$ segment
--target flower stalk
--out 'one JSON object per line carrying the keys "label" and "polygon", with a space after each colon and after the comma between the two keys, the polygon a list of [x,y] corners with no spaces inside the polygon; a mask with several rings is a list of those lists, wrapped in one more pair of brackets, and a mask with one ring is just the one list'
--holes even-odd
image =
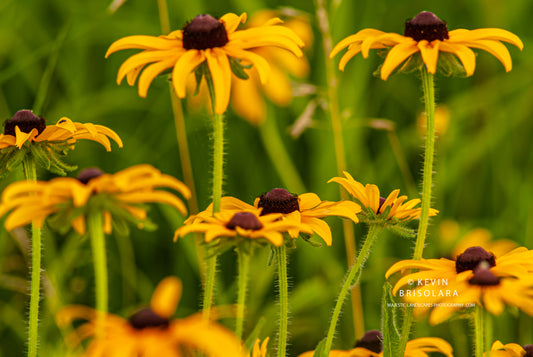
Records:
{"label": "flower stalk", "polygon": [[283,243],[277,250],[278,275],[280,307],[278,342],[278,350],[277,357],[286,357],[287,332],[288,328],[288,289],[287,266],[287,255],[285,243]]}
{"label": "flower stalk", "polygon": [[372,245],[376,240],[383,227],[377,224],[370,224],[368,232],[365,241],[354,263],[347,274],[337,300],[332,316],[326,339],[325,347],[322,356],[328,356],[331,349],[336,327],[346,296],[351,289],[358,283],[362,268],[369,255]]}
{"label": "flower stalk", "polygon": [[98,335],[102,333],[103,321],[108,310],[108,279],[107,262],[105,240],[105,236],[103,230],[103,217],[102,213],[94,210],[91,210],[87,216],[88,229],[93,253],[93,261],[95,278],[96,294],[96,310],[99,312],[98,317],[96,334]]}
{"label": "flower stalk", "polygon": [[[32,222],[31,236],[32,246],[31,273],[30,307],[29,318],[28,354],[29,357],[36,357],[38,349],[38,331],[39,311],[40,289],[41,267],[41,230],[36,224]],[[24,158],[23,163],[24,173],[26,180],[36,181],[36,167],[34,159],[31,155],[28,155]]]}
{"label": "flower stalk", "polygon": [[483,357],[484,343],[484,312],[482,307],[477,303],[475,307],[474,317],[475,339],[475,357]]}
{"label": "flower stalk", "polygon": [[238,261],[238,286],[237,307],[236,324],[235,331],[238,338],[242,340],[243,334],[244,319],[245,313],[246,299],[247,287],[250,263],[250,252],[245,249],[241,247],[237,247]]}

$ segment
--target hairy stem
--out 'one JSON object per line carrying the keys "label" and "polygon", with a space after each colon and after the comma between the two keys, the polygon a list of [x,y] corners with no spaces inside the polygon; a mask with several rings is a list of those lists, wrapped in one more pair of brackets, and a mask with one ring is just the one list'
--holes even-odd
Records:
{"label": "hairy stem", "polygon": [[287,260],[287,254],[284,242],[277,250],[278,275],[280,307],[279,325],[278,342],[278,350],[277,357],[286,357],[287,332],[288,328],[288,295]]}
{"label": "hairy stem", "polygon": [[96,292],[96,309],[98,312],[97,327],[96,334],[99,335],[102,333],[103,321],[108,310],[108,278],[105,236],[103,230],[103,216],[101,212],[97,211],[90,211],[87,217],[88,228],[93,254],[93,261],[95,278]]}

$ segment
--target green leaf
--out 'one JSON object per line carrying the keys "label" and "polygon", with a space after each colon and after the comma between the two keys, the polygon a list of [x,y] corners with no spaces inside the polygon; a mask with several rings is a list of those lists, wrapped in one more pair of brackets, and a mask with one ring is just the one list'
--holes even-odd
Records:
{"label": "green leaf", "polygon": [[398,330],[397,331],[395,320],[396,310],[399,310],[399,307],[396,307],[394,298],[392,295],[392,286],[388,281],[383,286],[383,294],[381,308],[382,321],[381,322],[381,329],[383,336],[383,357],[394,357],[395,346],[399,344],[400,336]]}
{"label": "green leaf", "polygon": [[239,78],[245,80],[249,79],[249,75],[246,73],[244,69],[248,69],[251,68],[251,65],[242,65],[240,60],[232,58],[230,58],[230,66],[233,73]]}
{"label": "green leaf", "polygon": [[20,165],[24,159],[27,153],[26,149],[23,147],[22,149],[18,150],[12,155],[10,157],[7,162],[6,166],[7,170],[11,171]]}

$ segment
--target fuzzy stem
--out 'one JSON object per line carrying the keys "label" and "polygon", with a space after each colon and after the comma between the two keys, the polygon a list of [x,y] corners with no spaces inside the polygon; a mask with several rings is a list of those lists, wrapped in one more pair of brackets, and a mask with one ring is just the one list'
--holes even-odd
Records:
{"label": "fuzzy stem", "polygon": [[278,128],[277,129],[275,118],[267,114],[265,120],[259,127],[259,132],[265,148],[279,176],[288,190],[292,192],[296,192],[301,193],[305,192],[305,187],[301,178],[295,166],[288,153],[280,136]]}
{"label": "fuzzy stem", "polygon": [[[332,41],[327,10],[325,6],[324,0],[316,0],[317,16],[320,31],[322,35],[325,59],[328,104],[333,134],[335,157],[337,168],[337,175],[342,177],[347,168],[342,125],[338,101],[337,81],[334,63],[329,58],[332,48]],[[355,333],[356,338],[362,337],[365,331],[364,324],[364,313],[361,296],[360,287],[357,286],[352,289],[351,295],[352,303],[352,315]],[[348,262],[354,262],[356,254],[356,240],[353,225],[348,220],[343,220],[343,225],[345,248]],[[347,192],[339,186],[340,195],[342,200],[349,200],[350,198]]]}
{"label": "fuzzy stem", "polygon": [[426,119],[427,123],[423,175],[421,213],[413,259],[421,259],[424,247],[429,219],[429,212],[432,192],[432,183],[433,167],[435,136],[435,105],[434,84],[433,75],[424,68],[421,72],[424,96]]}
{"label": "fuzzy stem", "polygon": [[103,320],[108,310],[108,277],[106,251],[105,238],[103,230],[103,216],[101,212],[97,211],[90,211],[87,216],[87,222],[89,234],[91,241],[91,245],[93,253],[93,261],[95,278],[96,292],[96,310],[99,312],[98,315],[96,335],[101,335],[103,326]]}
{"label": "fuzzy stem", "polygon": [[[422,259],[423,252],[429,219],[429,212],[431,199],[434,151],[435,137],[435,104],[434,81],[433,75],[427,72],[425,66],[421,71],[422,83],[424,98],[426,117],[426,136],[424,162],[423,175],[421,213],[418,229],[413,259]],[[398,347],[398,355],[403,355],[410,334],[413,317],[413,307],[407,306],[405,312],[400,343]]]}
{"label": "fuzzy stem", "polygon": [[482,307],[478,303],[475,308],[474,324],[475,332],[475,357],[483,357],[484,343],[484,312]]}
{"label": "fuzzy stem", "polygon": [[278,350],[277,357],[286,357],[287,332],[288,328],[288,289],[287,266],[287,255],[285,243],[283,243],[277,250],[278,275],[280,307],[278,342]]}
{"label": "fuzzy stem", "polygon": [[491,349],[491,344],[493,340],[494,324],[494,320],[492,315],[490,314],[485,314],[484,319],[484,341],[485,345],[484,347],[485,351],[487,351]]}
{"label": "fuzzy stem", "polygon": [[[39,311],[40,289],[41,267],[41,229],[34,223],[32,223],[32,232],[31,239],[32,243],[31,276],[31,284],[30,301],[29,324],[28,349],[28,357],[36,357],[38,349],[38,333]],[[26,180],[32,181],[36,181],[36,168],[34,158],[27,155],[23,162],[24,173]]]}
{"label": "fuzzy stem", "polygon": [[235,330],[238,338],[242,340],[244,320],[246,296],[249,271],[250,264],[250,257],[251,253],[242,248],[237,248],[238,260],[238,294],[237,303],[236,326]]}
{"label": "fuzzy stem", "polygon": [[334,335],[338,320],[347,294],[358,282],[361,270],[369,255],[372,246],[382,229],[382,227],[375,224],[370,224],[368,232],[365,241],[354,263],[347,274],[340,292],[337,299],[328,330],[323,356],[328,356],[331,349]]}

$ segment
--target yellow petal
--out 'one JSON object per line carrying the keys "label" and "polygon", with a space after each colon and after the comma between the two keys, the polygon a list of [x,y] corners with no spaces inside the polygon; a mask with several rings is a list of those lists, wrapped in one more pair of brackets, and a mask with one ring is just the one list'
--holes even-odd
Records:
{"label": "yellow petal", "polygon": [[356,55],[361,52],[361,44],[355,44],[350,46],[350,48],[346,52],[341,58],[339,62],[339,67],[338,65],[339,70],[344,71],[346,65],[348,61]]}
{"label": "yellow petal", "polygon": [[302,223],[304,223],[311,228],[314,233],[315,233],[325,242],[327,246],[331,246],[332,242],[332,235],[331,230],[328,224],[324,221],[318,218],[305,218]]}
{"label": "yellow petal", "polygon": [[418,48],[419,48],[421,53],[422,59],[426,66],[428,72],[435,75],[436,71],[438,58],[441,41],[437,40],[431,42],[425,41],[427,40],[422,40],[417,43]]}
{"label": "yellow petal", "polygon": [[170,318],[174,314],[182,293],[182,283],[178,278],[170,276],[164,279],[157,286],[153,293],[150,304],[151,309],[158,315],[165,318]]}
{"label": "yellow petal", "polygon": [[38,135],[38,131],[35,127],[29,132],[31,133],[26,133],[21,131],[18,126],[15,126],[15,134],[16,140],[15,145],[20,149],[24,144],[27,141],[31,142]]}
{"label": "yellow petal", "polygon": [[299,201],[299,205],[300,211],[309,210],[321,204],[322,202],[319,197],[319,196],[314,193],[305,193],[298,196]]}
{"label": "yellow petal", "polygon": [[364,40],[369,37],[376,37],[385,33],[385,32],[374,29],[363,29],[355,34],[347,37],[342,40],[334,47],[329,56],[331,59],[344,48],[350,45],[358,44],[360,47],[360,43]]}
{"label": "yellow petal", "polygon": [[127,49],[138,49],[161,50],[165,50],[178,47],[178,48],[182,47],[182,40],[170,40],[166,38],[162,37],[147,36],[139,35],[135,36],[130,36],[122,38],[112,43],[107,51],[105,56],[106,58],[111,54],[117,51]]}
{"label": "yellow petal", "polygon": [[404,61],[408,58],[415,53],[419,51],[419,49],[416,45],[416,42],[413,41],[396,45],[390,50],[382,66],[381,71],[381,76],[382,80],[386,80],[393,71],[397,67]]}
{"label": "yellow petal", "polygon": [[240,116],[246,119],[251,123],[256,125],[264,122],[266,115],[266,109],[265,102],[259,90],[259,79],[255,76],[247,80],[240,79],[235,76],[234,75],[232,84],[231,105],[234,111]]}
{"label": "yellow petal", "polygon": [[220,20],[224,25],[227,33],[229,34],[235,32],[238,27],[241,23],[245,23],[247,18],[247,14],[243,13],[239,16],[233,13],[228,13],[221,17]]}
{"label": "yellow petal", "polygon": [[181,98],[185,98],[186,92],[187,76],[200,64],[205,61],[205,56],[203,51],[194,50],[190,50],[180,57],[180,58],[174,67],[172,74],[172,82],[177,96]]}
{"label": "yellow petal", "polygon": [[475,61],[475,56],[474,52],[464,45],[460,44],[455,44],[445,41],[440,44],[440,50],[445,52],[449,52],[455,54],[459,59],[463,65],[467,76],[471,76],[474,72],[476,64]]}
{"label": "yellow petal", "polygon": [[269,64],[264,58],[257,54],[250,51],[245,51],[233,46],[226,46],[224,50],[229,56],[235,58],[243,60],[248,61],[253,65],[259,75],[260,81],[264,84],[268,81],[271,69]]}
{"label": "yellow petal", "polygon": [[146,97],[148,89],[155,77],[165,70],[175,65],[179,57],[180,56],[173,56],[167,59],[150,65],[146,67],[139,78],[138,89],[138,93],[140,97]]}
{"label": "yellow petal", "polygon": [[205,51],[207,62],[212,78],[215,95],[215,113],[222,114],[226,111],[229,102],[231,87],[231,70],[228,58],[225,53],[215,48],[213,49],[209,49]]}
{"label": "yellow petal", "polygon": [[499,42],[491,40],[479,40],[474,42],[468,42],[466,45],[470,47],[477,48],[488,52],[498,59],[503,65],[506,71],[509,72],[512,68],[512,61],[511,56],[509,52],[505,46]]}
{"label": "yellow petal", "polygon": [[119,69],[117,76],[117,84],[121,83],[123,79],[130,71],[138,69],[139,67],[143,67],[149,63],[166,61],[169,58],[175,58],[183,53],[172,49],[171,50],[159,51],[144,51],[140,53],[133,55],[123,62]]}
{"label": "yellow petal", "polygon": [[474,41],[483,40],[488,40],[503,41],[514,45],[521,50],[523,49],[523,44],[519,37],[510,32],[509,31],[497,28],[484,28],[467,31],[449,31],[449,41],[457,42],[466,41],[470,42]]}
{"label": "yellow petal", "polygon": [[187,211],[186,207],[181,200],[171,193],[166,191],[150,191],[146,192],[135,192],[118,194],[114,197],[124,202],[136,203],[153,202],[168,204],[176,208],[181,214],[185,215]]}

